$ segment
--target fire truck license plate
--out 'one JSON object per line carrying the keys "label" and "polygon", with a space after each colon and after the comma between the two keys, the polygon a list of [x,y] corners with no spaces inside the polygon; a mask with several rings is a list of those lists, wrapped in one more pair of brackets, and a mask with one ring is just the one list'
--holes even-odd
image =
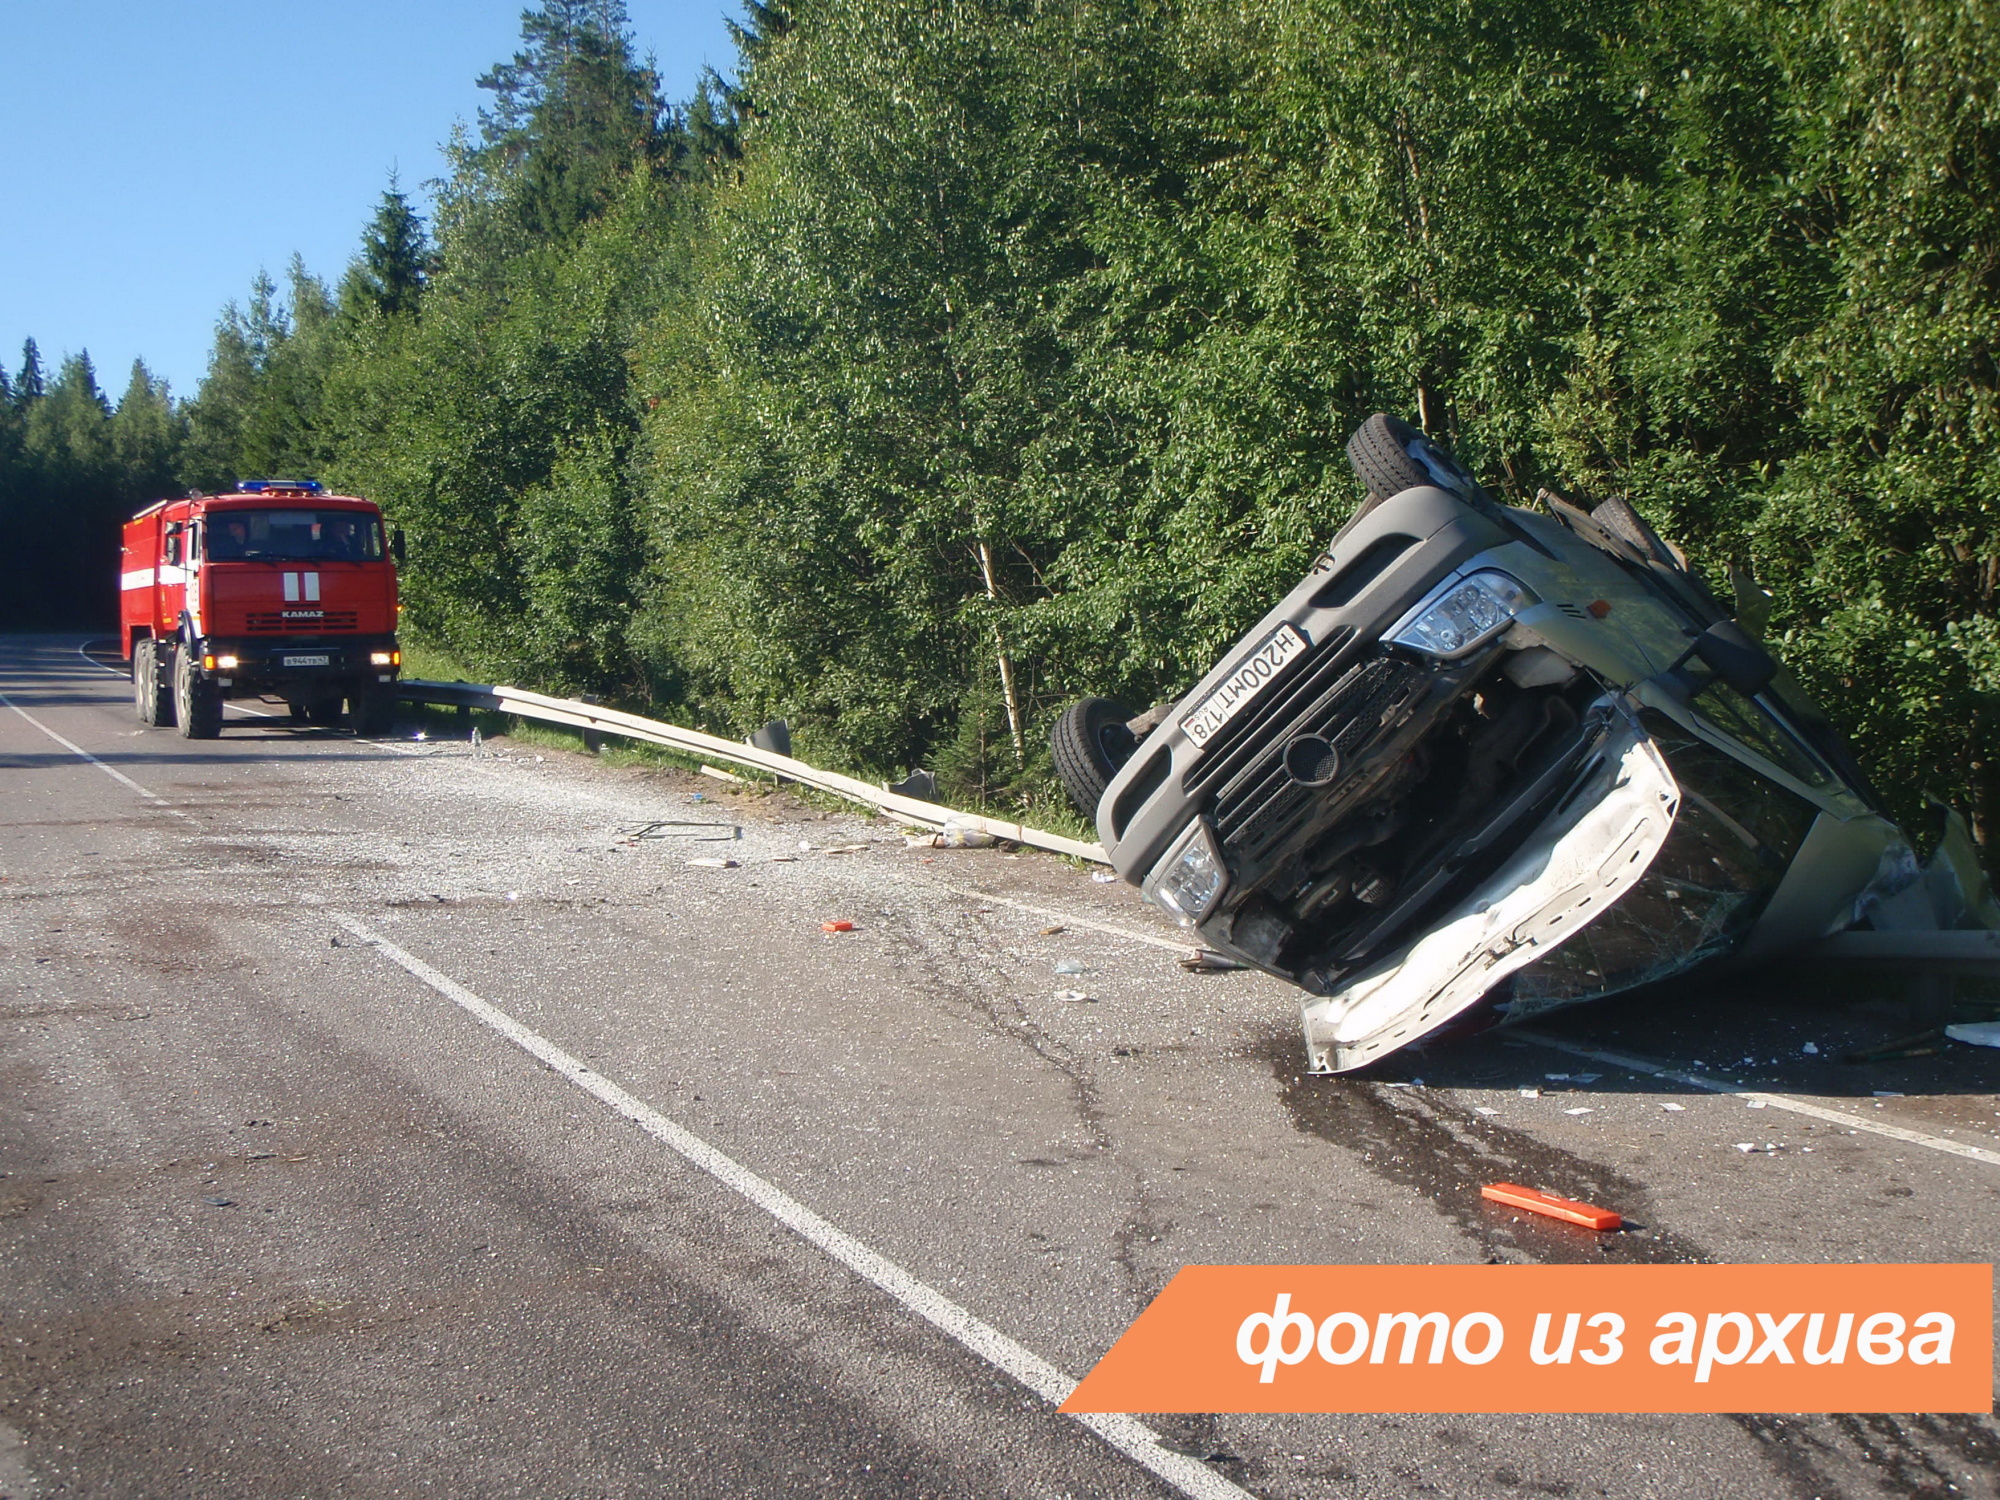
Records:
{"label": "fire truck license plate", "polygon": [[282,665],[290,667],[328,666],[331,658],[326,654],[298,654],[282,656]]}

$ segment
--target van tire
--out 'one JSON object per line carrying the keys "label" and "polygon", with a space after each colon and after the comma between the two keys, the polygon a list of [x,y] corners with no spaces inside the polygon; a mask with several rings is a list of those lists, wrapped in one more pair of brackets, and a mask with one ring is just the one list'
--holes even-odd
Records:
{"label": "van tire", "polygon": [[1111,781],[1137,748],[1137,741],[1126,724],[1135,715],[1111,699],[1090,696],[1073,705],[1058,718],[1051,732],[1051,746],[1055,770],[1070,798],[1085,818],[1094,820],[1100,800]]}
{"label": "van tire", "polygon": [[1664,566],[1681,570],[1680,560],[1649,523],[1626,500],[1614,498],[1601,503],[1591,510],[1590,516],[1598,525]]}
{"label": "van tire", "polygon": [[[1421,486],[1439,486],[1455,492],[1469,503],[1480,492],[1476,481],[1449,452],[1407,423],[1383,412],[1370,416],[1348,440],[1347,451],[1352,468],[1372,496],[1385,501],[1409,489]],[[1447,483],[1410,452],[1411,445],[1422,445],[1448,478]]]}

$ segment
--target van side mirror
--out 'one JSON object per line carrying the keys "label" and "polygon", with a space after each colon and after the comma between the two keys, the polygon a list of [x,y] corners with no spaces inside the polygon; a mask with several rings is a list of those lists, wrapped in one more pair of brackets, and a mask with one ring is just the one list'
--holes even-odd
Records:
{"label": "van side mirror", "polygon": [[404,561],[406,554],[405,532],[399,527],[391,530],[391,551],[394,558],[399,564]]}
{"label": "van side mirror", "polygon": [[1692,650],[1724,683],[1744,696],[1753,698],[1766,689],[1777,673],[1778,664],[1741,626],[1731,621],[1722,621],[1711,625],[1696,638]]}

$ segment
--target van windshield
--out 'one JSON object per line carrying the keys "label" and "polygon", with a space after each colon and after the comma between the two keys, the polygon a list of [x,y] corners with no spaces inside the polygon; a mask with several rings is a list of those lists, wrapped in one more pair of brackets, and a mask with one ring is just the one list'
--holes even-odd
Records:
{"label": "van windshield", "polygon": [[205,524],[204,548],[207,560],[376,561],[384,556],[379,519],[351,512],[296,509],[232,509],[210,513]]}

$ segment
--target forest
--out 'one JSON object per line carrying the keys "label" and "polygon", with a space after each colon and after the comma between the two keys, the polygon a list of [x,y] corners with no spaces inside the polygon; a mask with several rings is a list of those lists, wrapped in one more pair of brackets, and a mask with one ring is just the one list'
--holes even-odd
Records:
{"label": "forest", "polygon": [[1084,0],[747,0],[734,69],[666,99],[618,0],[550,0],[522,15],[520,50],[480,79],[490,102],[448,142],[441,177],[414,197],[391,180],[342,273],[261,278],[221,315],[206,378],[180,401],[139,365],[114,404],[83,355],[46,372],[33,345],[0,378],[0,627],[96,627],[110,615],[117,520],[157,495],[301,473],[376,500],[409,535],[406,631],[487,679],[580,693],[733,735],[783,715],[807,758],[871,774],[933,767],[950,798],[1036,813],[1055,802],[1045,731],[1065,702],[1095,692],[1141,707],[1184,690],[1299,574],[1360,499],[1342,444],[1371,410],[1399,413],[1447,442],[1505,499],[1626,497],[1729,592],[1732,574],[1770,593],[1768,639],[1814,689],[1913,824],[1931,795],[1962,807],[1989,853],[2000,833],[2000,11],[1954,0]]}

